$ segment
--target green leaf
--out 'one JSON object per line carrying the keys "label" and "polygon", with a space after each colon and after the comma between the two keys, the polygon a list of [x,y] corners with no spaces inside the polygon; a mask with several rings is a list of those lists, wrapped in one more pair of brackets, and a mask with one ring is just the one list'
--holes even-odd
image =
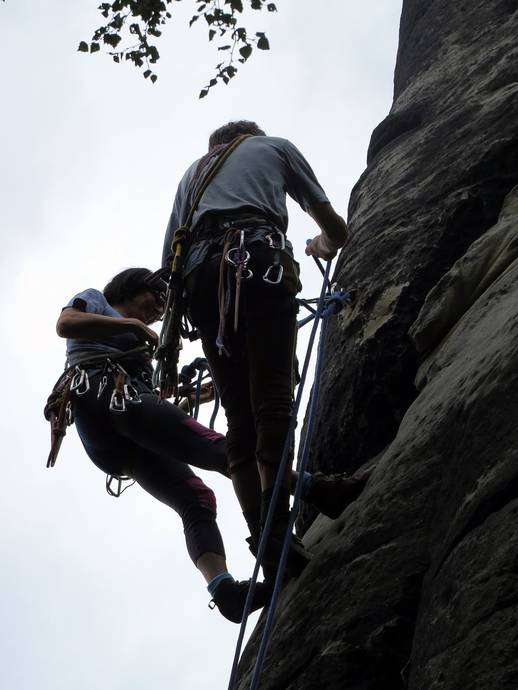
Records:
{"label": "green leaf", "polygon": [[229,4],[231,6],[232,10],[241,13],[243,12],[243,5],[242,0],[225,0],[225,4]]}
{"label": "green leaf", "polygon": [[146,79],[151,76],[152,72],[149,68],[148,70],[144,71],[143,75],[145,79]]}
{"label": "green leaf", "polygon": [[252,46],[250,45],[246,45],[241,48],[240,48],[239,52],[245,60],[249,58],[252,53]]}
{"label": "green leaf", "polygon": [[88,45],[85,41],[81,41],[77,49],[80,52],[88,52],[89,48],[88,49]]}
{"label": "green leaf", "polygon": [[209,32],[209,41],[212,41],[215,35],[216,35],[216,31],[212,29],[210,29]]}
{"label": "green leaf", "polygon": [[150,78],[150,79],[153,84],[157,81],[158,77],[156,74],[152,74]]}
{"label": "green leaf", "polygon": [[231,47],[231,45],[223,45],[225,46],[218,47],[219,52],[220,51],[229,50]]}
{"label": "green leaf", "polygon": [[259,36],[259,38],[257,42],[257,48],[261,50],[269,50],[269,47],[270,48],[268,39],[263,35]]}
{"label": "green leaf", "polygon": [[103,38],[104,42],[114,48],[116,48],[118,44],[121,40],[121,36],[117,34],[106,34]]}
{"label": "green leaf", "polygon": [[189,26],[192,26],[193,23],[199,19],[200,15],[194,15],[189,22]]}
{"label": "green leaf", "polygon": [[273,3],[269,3],[267,6],[267,10],[270,12],[274,12],[277,11],[276,5]]}
{"label": "green leaf", "polygon": [[202,89],[199,95],[200,100],[201,99],[207,96],[208,92],[208,88],[203,88],[205,89]]}
{"label": "green leaf", "polygon": [[94,53],[99,51],[100,50],[100,46],[99,43],[95,42],[92,42],[90,45],[90,53]]}

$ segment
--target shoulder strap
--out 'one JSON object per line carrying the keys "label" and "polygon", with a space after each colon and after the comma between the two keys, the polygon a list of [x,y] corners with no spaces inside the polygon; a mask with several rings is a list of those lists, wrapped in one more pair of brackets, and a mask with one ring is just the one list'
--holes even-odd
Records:
{"label": "shoulder strap", "polygon": [[243,141],[251,136],[250,134],[243,134],[236,138],[224,149],[210,169],[205,174],[201,181],[192,204],[188,215],[185,221],[180,227],[176,229],[171,242],[171,246],[172,264],[171,273],[177,275],[181,273],[183,260],[182,255],[186,248],[191,227],[192,220],[201,199],[205,191],[224,163],[229,157]]}
{"label": "shoulder strap", "polygon": [[251,136],[250,134],[243,134],[233,140],[219,156],[213,165],[207,172],[202,180],[192,204],[189,213],[183,227],[190,228],[194,214],[205,191],[210,183],[214,178],[224,163],[229,157],[243,141]]}

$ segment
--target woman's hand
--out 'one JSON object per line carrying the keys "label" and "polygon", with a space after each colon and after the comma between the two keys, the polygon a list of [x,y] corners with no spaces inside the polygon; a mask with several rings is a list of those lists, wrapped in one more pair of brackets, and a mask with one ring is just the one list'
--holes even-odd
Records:
{"label": "woman's hand", "polygon": [[128,330],[136,336],[140,340],[149,344],[154,348],[158,347],[159,339],[159,335],[143,322],[136,318],[126,318],[118,320],[125,322],[127,326],[129,326]]}
{"label": "woman's hand", "polygon": [[[202,384],[200,388],[200,395],[199,400],[200,404],[202,404],[214,400],[214,386],[212,382],[207,382],[209,383]],[[191,394],[191,398],[194,403],[196,397],[195,393]]]}

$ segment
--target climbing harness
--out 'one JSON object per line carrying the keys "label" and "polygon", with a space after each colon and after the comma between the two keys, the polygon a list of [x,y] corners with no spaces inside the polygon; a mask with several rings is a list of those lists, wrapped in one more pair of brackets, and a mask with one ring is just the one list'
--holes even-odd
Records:
{"label": "climbing harness", "polygon": [[74,364],[66,368],[55,384],[44,408],[44,415],[51,426],[51,447],[46,466],[54,467],[67,427],[74,423],[73,402],[73,396],[80,397],[89,392],[91,384],[87,369],[103,365],[97,396],[98,400],[102,395],[108,383],[108,375],[119,376],[121,383],[116,383],[117,395],[110,400],[110,409],[115,412],[122,412],[126,410],[126,402],[140,403],[138,393],[131,383],[131,379],[128,373],[120,364],[118,360],[137,357],[149,353],[148,345],[143,345],[124,352],[91,354],[87,352]]}
{"label": "climbing harness", "polygon": [[185,311],[184,298],[183,271],[183,262],[191,239],[191,227],[193,218],[200,201],[206,189],[233,151],[246,139],[250,136],[245,134],[234,139],[228,146],[224,147],[219,155],[199,181],[191,207],[184,224],[175,230],[171,244],[172,258],[163,323],[161,331],[159,345],[155,353],[156,364],[153,380],[154,387],[158,388],[161,399],[169,398],[177,393],[178,385],[178,373],[177,368],[181,343],[181,323]]}
{"label": "climbing harness", "polygon": [[234,657],[228,690],[234,690],[237,672],[247,621],[251,608],[260,567],[273,521],[275,507],[290,456],[299,409],[318,327],[321,320],[322,324],[317,350],[314,381],[310,397],[307,426],[302,448],[299,448],[297,467],[299,474],[285,537],[280,557],[273,591],[249,690],[257,690],[266,652],[270,639],[276,607],[283,581],[291,540],[291,536],[297,513],[303,485],[303,476],[306,469],[313,432],[316,405],[318,400],[319,386],[322,369],[327,321],[328,317],[339,312],[350,300],[350,292],[331,285],[329,280],[331,261],[327,261],[326,268],[316,259],[317,264],[323,273],[322,289],[315,308],[311,306],[312,300],[305,300],[311,313],[304,321],[313,320],[309,341],[289,427],[274,486],[270,506],[259,544],[250,586],[244,609]]}

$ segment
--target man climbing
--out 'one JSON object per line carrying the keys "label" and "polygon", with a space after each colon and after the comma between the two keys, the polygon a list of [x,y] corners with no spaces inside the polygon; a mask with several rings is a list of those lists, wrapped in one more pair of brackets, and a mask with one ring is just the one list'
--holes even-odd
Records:
{"label": "man climbing", "polygon": [[[200,333],[203,345],[228,421],[227,450],[232,481],[251,534],[251,550],[256,549],[271,501],[272,490],[287,434],[293,402],[296,334],[297,294],[300,288],[298,264],[294,260],[292,247],[286,236],[288,223],[286,192],[315,220],[321,231],[307,246],[306,253],[328,260],[334,257],[346,239],[346,223],[334,210],[306,160],[294,145],[286,139],[267,136],[254,122],[238,121],[222,126],[210,136],[208,154],[191,165],[179,184],[164,243],[163,266],[170,266],[173,239],[179,226],[189,225],[183,276],[189,316]],[[335,517],[362,489],[367,477],[332,479],[320,475],[307,479],[306,495],[338,505]],[[262,565],[267,579],[273,576],[288,523],[291,469],[288,465],[282,484]],[[293,535],[286,571],[293,576],[299,574],[311,557]]]}

